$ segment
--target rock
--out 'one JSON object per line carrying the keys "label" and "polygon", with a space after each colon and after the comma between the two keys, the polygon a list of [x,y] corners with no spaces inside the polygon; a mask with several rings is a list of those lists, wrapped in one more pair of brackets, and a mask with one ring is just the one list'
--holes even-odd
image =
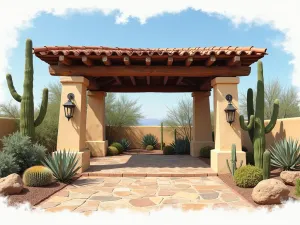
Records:
{"label": "rock", "polygon": [[268,179],[260,182],[255,186],[252,193],[252,200],[258,204],[267,205],[276,204],[280,204],[281,200],[285,200],[288,199],[289,190],[285,184],[281,181],[276,179]]}
{"label": "rock", "polygon": [[14,173],[15,174],[11,174],[6,177],[2,178],[0,178],[0,195],[6,195],[19,194],[22,190],[24,185],[22,180],[20,176],[19,175]]}
{"label": "rock", "polygon": [[294,185],[295,187],[296,183],[296,179],[300,179],[300,171],[282,171],[280,174],[280,178],[282,179],[285,184]]}

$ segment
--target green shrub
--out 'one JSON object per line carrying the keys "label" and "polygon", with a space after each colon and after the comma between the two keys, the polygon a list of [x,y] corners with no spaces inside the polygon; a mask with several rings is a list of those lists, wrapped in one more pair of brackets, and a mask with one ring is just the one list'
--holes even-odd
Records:
{"label": "green shrub", "polygon": [[158,138],[151,134],[145,134],[147,135],[143,136],[142,143],[143,148],[145,148],[149,145],[156,146],[158,142],[157,139]]}
{"label": "green shrub", "polygon": [[271,146],[269,150],[271,155],[271,166],[278,167],[276,168],[281,168],[284,170],[300,170],[300,146],[298,142],[298,140],[294,140],[290,138],[287,140],[285,139],[275,142],[273,146]]}
{"label": "green shrub", "polygon": [[246,152],[246,164],[249,165],[247,164],[254,165],[254,153],[251,151],[252,152],[248,151],[250,152]]}
{"label": "green shrub", "polygon": [[110,156],[114,156],[119,154],[119,152],[117,148],[112,146],[109,146],[108,148],[107,155]]}
{"label": "green shrub", "polygon": [[46,149],[44,146],[37,144],[32,144],[30,138],[26,136],[22,136],[20,132],[16,132],[2,139],[3,145],[3,152],[10,155],[14,158],[16,163],[19,167],[19,173],[23,172],[28,168],[36,165],[40,165],[41,161],[45,156]]}
{"label": "green shrub", "polygon": [[251,165],[245,165],[247,166],[243,166],[237,169],[234,175],[234,180],[237,186],[244,188],[251,188],[256,186],[259,182],[263,180],[263,173],[262,169],[259,168]]}
{"label": "green shrub", "polygon": [[166,155],[171,155],[175,154],[174,148],[171,146],[168,145],[164,147],[163,150],[163,154]]}
{"label": "green shrub", "polygon": [[42,166],[35,166],[31,167],[26,170],[25,171],[23,175],[23,181],[26,186],[33,187],[40,187],[48,185],[52,183],[53,181],[53,176],[51,171],[49,168]]}
{"label": "green shrub", "polygon": [[175,154],[190,154],[190,143],[187,137],[183,138],[177,138],[176,141],[172,142],[171,145],[174,149]]}
{"label": "green shrub", "polygon": [[295,195],[298,197],[300,197],[300,179],[297,179],[296,182],[296,186]]}
{"label": "green shrub", "polygon": [[76,173],[81,167],[77,166],[78,162],[77,153],[63,150],[64,151],[57,151],[55,152],[51,155],[46,156],[44,160],[42,162],[43,165],[47,167],[52,171],[53,175],[56,179],[58,181],[65,183],[67,183],[72,180]]}
{"label": "green shrub", "polygon": [[18,165],[16,163],[14,157],[10,155],[3,152],[0,152],[0,178],[3,177],[5,177],[13,173],[18,173],[20,169]]}
{"label": "green shrub", "polygon": [[117,142],[115,142],[111,144],[111,146],[117,148],[117,149],[120,155],[121,154],[122,154],[124,150],[123,146],[119,143]]}
{"label": "green shrub", "polygon": [[120,143],[123,147],[124,151],[125,151],[129,150],[130,146],[131,143],[129,142],[130,141],[124,138],[122,139],[121,139]]}
{"label": "green shrub", "polygon": [[213,147],[209,146],[204,146],[206,147],[202,147],[200,150],[200,157],[206,158],[210,158],[210,153],[212,149],[215,149]]}
{"label": "green shrub", "polygon": [[151,145],[149,145],[146,147],[147,148],[145,149],[150,151],[154,149],[155,148]]}

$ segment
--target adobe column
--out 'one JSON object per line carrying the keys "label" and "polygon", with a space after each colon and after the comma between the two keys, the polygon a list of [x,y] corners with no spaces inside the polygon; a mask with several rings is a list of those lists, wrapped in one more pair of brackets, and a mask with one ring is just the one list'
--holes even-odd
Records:
{"label": "adobe column", "polygon": [[105,101],[106,93],[101,91],[88,91],[88,104],[87,113],[86,136],[86,142],[88,147],[91,152],[91,155],[97,157],[102,157],[106,156],[107,152],[107,147],[108,143],[106,140],[105,125],[106,127],[105,120]]}
{"label": "adobe column", "polygon": [[[218,77],[211,81],[211,85],[214,89],[214,104],[215,126],[215,149],[211,151],[211,168],[218,173],[228,173],[229,171],[227,167],[226,160],[231,160],[231,150],[232,144],[236,144],[237,165],[239,165],[242,159],[243,161],[244,165],[246,161],[245,154],[242,150],[241,139],[241,130],[239,122],[238,99],[238,90],[237,86],[239,83],[239,77]],[[228,94],[232,95],[232,104],[236,109],[235,120],[231,125],[227,122],[226,117],[225,108],[227,107],[228,103],[225,97]]]}
{"label": "adobe column", "polygon": [[190,155],[194,157],[199,157],[200,153],[200,149],[205,146],[209,146],[213,147],[214,145],[212,138],[212,130],[210,112],[210,107],[209,100],[210,92],[208,91],[206,92],[194,92],[192,93],[193,101],[193,120],[192,133],[191,150]]}
{"label": "adobe column", "polygon": [[[78,153],[79,165],[82,167],[79,172],[82,172],[89,168],[90,162],[90,151],[85,147],[86,133],[86,92],[89,82],[86,78],[79,76],[72,76],[68,77],[61,77],[60,81],[62,85],[61,101],[61,105],[60,109],[58,131],[57,146],[57,150],[68,150],[73,151]],[[74,102],[76,106],[74,110],[74,115],[69,121],[65,116],[63,104],[68,100],[66,96],[70,93],[73,93],[75,97],[74,98]]]}

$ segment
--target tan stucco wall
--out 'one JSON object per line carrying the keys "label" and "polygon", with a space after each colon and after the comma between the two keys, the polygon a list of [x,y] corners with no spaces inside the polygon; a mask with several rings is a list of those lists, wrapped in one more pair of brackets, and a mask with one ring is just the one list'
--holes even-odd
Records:
{"label": "tan stucco wall", "polygon": [[17,121],[16,119],[0,117],[0,151],[2,148],[2,143],[1,139],[5,136],[6,136],[16,131],[17,129]]}

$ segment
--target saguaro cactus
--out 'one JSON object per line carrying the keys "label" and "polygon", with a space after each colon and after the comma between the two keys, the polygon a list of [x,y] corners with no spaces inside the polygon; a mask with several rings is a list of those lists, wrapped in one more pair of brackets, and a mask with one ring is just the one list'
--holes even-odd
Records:
{"label": "saguaro cactus", "polygon": [[21,96],[17,93],[13,84],[12,77],[9,73],[6,76],[8,87],[12,96],[16,101],[21,102],[20,121],[20,131],[22,135],[26,135],[33,139],[34,139],[35,135],[35,127],[41,124],[46,114],[48,102],[48,90],[46,87],[43,91],[43,96],[39,114],[35,121],[34,117],[33,82],[33,72],[34,74],[33,65],[32,42],[30,39],[26,39],[25,60],[25,73],[24,71],[23,95]]}
{"label": "saguaro cactus", "polygon": [[175,128],[174,130],[174,142],[176,145],[177,137],[177,133]]}
{"label": "saguaro cactus", "polygon": [[161,122],[161,150],[163,150],[163,122]]}
{"label": "saguaro cactus", "polygon": [[270,154],[270,153],[267,149],[263,154],[263,179],[269,179],[270,177],[270,159],[271,161]]}
{"label": "saguaro cactus", "polygon": [[263,154],[265,150],[265,134],[271,132],[275,125],[277,120],[279,109],[279,101],[277,98],[274,102],[273,109],[273,113],[270,120],[269,124],[265,127],[264,120],[264,83],[263,70],[263,66],[261,61],[259,61],[257,67],[258,65],[258,78],[257,85],[256,108],[254,113],[253,100],[253,90],[248,88],[247,97],[248,124],[245,124],[243,115],[240,116],[240,125],[243,130],[248,131],[251,140],[253,144],[254,152],[254,159],[256,167],[263,168]]}
{"label": "saguaro cactus", "polygon": [[[234,144],[232,145],[231,154],[231,169],[230,167],[228,159],[226,160],[227,166],[229,170],[233,177],[233,175],[234,175],[237,168],[236,164],[237,160],[236,153],[236,145]],[[243,163],[243,160],[241,160],[239,168],[240,167],[241,167]]]}

